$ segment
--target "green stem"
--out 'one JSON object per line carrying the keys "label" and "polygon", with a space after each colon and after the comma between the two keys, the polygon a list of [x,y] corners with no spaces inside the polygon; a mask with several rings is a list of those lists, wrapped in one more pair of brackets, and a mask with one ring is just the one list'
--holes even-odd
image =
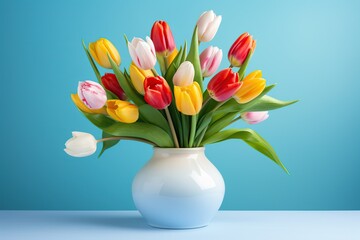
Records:
{"label": "green stem", "polygon": [[241,114],[240,116],[232,120],[227,126],[228,126],[241,119]]}
{"label": "green stem", "polygon": [[[205,128],[198,139],[197,144],[198,147],[201,143],[206,132],[208,128],[208,126],[205,127]],[[228,101],[223,101],[225,102],[220,102],[215,108],[211,110],[212,113],[216,111],[219,108],[225,103]]]}
{"label": "green stem", "polygon": [[196,130],[197,120],[197,115],[193,115],[191,118],[191,130],[190,135],[189,146],[190,148],[193,147]]}
{"label": "green stem", "polygon": [[159,76],[156,70],[154,69],[156,68],[152,68],[151,70],[155,77]]}
{"label": "green stem", "polygon": [[166,108],[164,109],[167,117],[170,128],[172,133],[172,138],[173,136],[174,143],[177,149],[178,147],[179,149],[179,145],[178,140],[176,134],[176,133],[173,122],[172,121],[171,116],[169,112],[168,108]]}
{"label": "green stem", "polygon": [[188,120],[187,116],[181,113],[180,112],[181,118],[181,120],[183,128],[182,130],[183,140],[184,145],[182,145],[186,148],[189,147],[189,137]]}
{"label": "green stem", "polygon": [[164,65],[165,69],[164,74],[165,76],[165,72],[166,73],[169,66],[167,59],[167,57],[163,56],[164,61]]}
{"label": "green stem", "polygon": [[108,137],[110,138],[105,138],[97,140],[98,143],[106,141],[127,140],[132,140],[141,142],[146,143],[151,145],[156,146],[156,144],[150,141],[144,139],[132,137]]}

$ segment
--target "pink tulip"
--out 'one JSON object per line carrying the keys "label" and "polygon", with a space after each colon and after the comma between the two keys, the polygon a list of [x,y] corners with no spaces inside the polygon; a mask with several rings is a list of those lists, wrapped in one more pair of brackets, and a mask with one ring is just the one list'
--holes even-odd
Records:
{"label": "pink tulip", "polygon": [[246,122],[249,124],[256,124],[261,122],[265,120],[269,117],[268,112],[269,111],[261,111],[257,112],[246,112],[241,114],[241,118]]}
{"label": "pink tulip", "polygon": [[217,47],[209,46],[211,47],[206,48],[200,55],[200,62],[202,73],[203,76],[206,77],[211,76],[218,68],[221,62],[222,58],[222,50]]}
{"label": "pink tulip", "polygon": [[128,42],[128,47],[130,55],[132,59],[132,60],[137,67],[142,69],[145,70],[153,69],[156,63],[156,56],[155,47],[152,41],[149,37],[146,37],[146,41],[140,38],[135,38],[130,42]]}
{"label": "pink tulip", "polygon": [[83,82],[79,82],[78,87],[78,95],[80,99],[88,108],[93,109],[98,109],[102,108],[105,104],[107,100],[106,93],[103,87],[99,84],[95,82],[87,80],[88,81]]}

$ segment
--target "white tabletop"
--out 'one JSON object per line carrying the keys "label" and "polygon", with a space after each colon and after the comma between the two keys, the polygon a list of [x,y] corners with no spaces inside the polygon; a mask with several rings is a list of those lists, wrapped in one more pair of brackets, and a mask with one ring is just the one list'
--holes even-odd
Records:
{"label": "white tabletop", "polygon": [[0,240],[32,239],[61,240],[84,239],[89,240],[126,239],[137,239],[141,240],[152,239],[160,240],[165,239],[175,240],[179,239],[186,240],[193,239],[202,240],[217,239],[215,240],[238,239],[250,240],[255,239],[269,240],[274,239],[279,240],[283,239],[330,240],[360,240],[360,211],[220,211],[210,225],[204,228],[185,230],[167,230],[148,227],[137,211],[0,211]]}

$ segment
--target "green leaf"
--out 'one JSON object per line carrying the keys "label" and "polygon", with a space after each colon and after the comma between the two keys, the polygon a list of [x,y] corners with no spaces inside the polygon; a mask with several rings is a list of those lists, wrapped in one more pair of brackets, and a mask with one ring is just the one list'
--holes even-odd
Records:
{"label": "green leaf", "polygon": [[247,108],[247,111],[267,111],[276,109],[291,105],[297,102],[298,102],[298,100],[288,101],[282,101],[274,98],[267,95],[264,96],[255,102],[255,104],[250,107]]}
{"label": "green leaf", "polygon": [[82,44],[89,61],[95,74],[98,81],[102,86],[100,71],[99,73],[99,71],[96,66],[95,62],[94,62],[90,53],[87,47],[86,46],[84,41],[82,41]]}
{"label": "green leaf", "polygon": [[217,133],[203,140],[202,145],[210,144],[220,142],[225,140],[234,139],[240,139],[242,140],[256,150],[263,154],[269,158],[282,168],[286,173],[289,173],[278,157],[275,151],[270,144],[257,133],[251,129],[228,129],[230,130],[225,130]]}
{"label": "green leaf", "polygon": [[233,112],[231,112],[225,115],[221,118],[211,123],[207,130],[204,138],[206,139],[207,138],[216,133],[220,131],[224,128],[227,127],[238,114],[239,113]]}
{"label": "green leaf", "polygon": [[195,136],[196,139],[201,134],[204,129],[205,131],[205,127],[206,129],[210,123],[212,119],[213,112],[209,112],[207,113],[199,120],[197,125],[198,125]]}
{"label": "green leaf", "polygon": [[[101,151],[98,156],[99,159],[103,153],[108,149],[116,145],[120,140],[109,140],[107,141],[103,141],[102,143],[102,147]],[[103,131],[102,134],[102,138],[107,138],[114,137],[114,136]]]}
{"label": "green leaf", "polygon": [[146,104],[139,106],[139,111],[141,116],[144,121],[150,123],[159,127],[166,131],[170,136],[171,132],[167,121],[160,111],[154,108],[147,104]]}
{"label": "green leaf", "polygon": [[171,89],[173,89],[173,82],[172,80],[175,73],[179,67],[182,62],[182,56],[185,54],[184,51],[185,48],[183,48],[181,47],[177,55],[172,62],[168,68],[164,76],[164,77],[167,81]]}
{"label": "green leaf", "polygon": [[190,50],[186,59],[186,60],[191,62],[193,64],[195,72],[194,79],[194,81],[198,82],[199,86],[200,84],[201,89],[203,89],[203,81],[200,63],[199,56],[198,47],[199,43],[198,38],[198,30],[196,25],[192,37],[191,45],[190,46]]}
{"label": "green leaf", "polygon": [[145,102],[143,99],[129,83],[129,82],[124,75],[120,70],[116,64],[109,55],[108,58],[110,62],[115,75],[116,75],[117,81],[118,79],[120,85],[124,91],[127,97],[131,100],[138,106],[145,104]]}
{"label": "green leaf", "polygon": [[256,102],[260,99],[273,88],[276,86],[274,85],[269,85],[271,86],[267,86],[260,95],[253,100],[249,102],[244,104],[240,104],[233,99],[228,100],[228,101],[215,112],[219,113],[223,113],[224,114],[230,112],[237,112],[239,113],[244,112],[251,108],[252,106],[256,104]]}
{"label": "green leaf", "polygon": [[238,72],[239,76],[239,79],[242,80],[245,74],[246,69],[250,60],[252,56],[253,52],[250,50],[247,57],[244,62],[241,66]]}
{"label": "green leaf", "polygon": [[141,139],[149,142],[154,144],[159,147],[173,147],[174,145],[172,139],[168,133],[162,129],[154,125],[147,123],[137,122],[129,124],[117,122],[111,119],[104,115],[100,114],[91,114],[83,112],[84,115],[96,126],[101,129],[105,132],[114,136],[123,137],[131,137]]}

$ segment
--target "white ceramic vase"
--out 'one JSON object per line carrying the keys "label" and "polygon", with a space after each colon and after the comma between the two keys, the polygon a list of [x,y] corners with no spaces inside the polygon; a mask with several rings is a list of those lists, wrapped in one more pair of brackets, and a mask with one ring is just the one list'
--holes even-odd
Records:
{"label": "white ceramic vase", "polygon": [[178,229],[202,227],[208,225],[219,209],[224,197],[225,187],[223,179],[220,173],[217,169],[207,158],[204,152],[205,148],[154,148],[154,152],[153,156],[134,178],[132,188],[133,199],[137,208],[150,226],[162,228],[171,228]]}

